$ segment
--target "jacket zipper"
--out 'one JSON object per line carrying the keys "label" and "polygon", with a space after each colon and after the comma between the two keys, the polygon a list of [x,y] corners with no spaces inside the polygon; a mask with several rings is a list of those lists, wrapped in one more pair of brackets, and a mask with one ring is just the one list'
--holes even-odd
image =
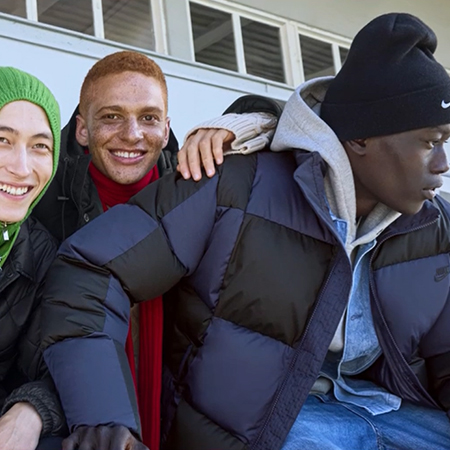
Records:
{"label": "jacket zipper", "polygon": [[[408,365],[395,340],[390,329],[387,324],[383,315],[378,299],[375,294],[375,290],[374,286],[372,270],[371,269],[369,280],[370,289],[372,290],[373,294],[374,301],[381,318],[382,318],[384,328],[387,332],[389,338],[396,351],[401,357],[403,362]],[[376,252],[373,253],[370,259],[370,269],[372,266],[372,262],[378,251],[382,243],[395,236],[399,236],[408,233],[418,231],[427,227],[437,222],[438,218],[428,223],[412,229],[406,231],[394,233],[386,236],[379,244]],[[434,399],[431,397],[425,389],[423,389],[424,393],[419,393],[423,396],[424,394],[430,403],[431,402],[434,406],[438,406]]]}
{"label": "jacket zipper", "polygon": [[[303,340],[307,332],[314,317],[319,304],[323,297],[323,295],[334,271],[336,266],[336,261],[329,273],[321,291],[321,294],[316,302],[312,313],[303,333],[302,338],[290,365],[287,373],[277,393],[277,394],[265,421],[262,429],[251,448],[253,450],[257,447],[267,427],[274,410],[277,404],[288,379],[294,368],[300,350],[302,346]],[[392,237],[420,230],[429,226],[438,221],[438,218],[428,223],[412,229],[410,229],[404,232],[394,233],[387,236],[379,243],[378,247],[387,240]],[[394,340],[391,332],[386,323],[386,328],[393,343],[397,351],[401,354],[400,350]],[[370,277],[370,287],[373,291],[372,277]],[[370,266],[375,255],[375,251],[370,260]],[[376,300],[378,310],[378,303]]]}
{"label": "jacket zipper", "polygon": [[283,391],[287,381],[289,378],[294,368],[305,337],[309,329],[311,323],[315,315],[317,309],[323,297],[323,293],[324,293],[329,282],[336,267],[336,259],[331,270],[328,275],[326,280],[322,287],[320,296],[315,303],[315,305],[307,324],[303,332],[302,337],[296,350],[289,367],[287,372],[273,402],[270,410],[264,423],[263,427],[255,441],[251,447],[251,449],[255,449],[259,443],[263,434],[267,428],[269,422],[275,408]]}

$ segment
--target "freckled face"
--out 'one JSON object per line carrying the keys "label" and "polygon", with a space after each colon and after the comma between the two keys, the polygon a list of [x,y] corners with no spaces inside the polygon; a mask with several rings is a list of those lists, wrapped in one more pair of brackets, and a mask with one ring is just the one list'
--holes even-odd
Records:
{"label": "freckled face", "polygon": [[50,180],[53,167],[53,137],[47,117],[43,109],[36,105],[27,101],[15,101],[4,106],[0,111],[0,221],[4,223],[16,223],[24,219],[31,205]]}
{"label": "freckled face", "polygon": [[83,146],[88,146],[92,157],[93,164],[107,177],[120,184],[132,184],[143,178],[153,167],[156,163],[162,150],[167,143],[169,135],[170,124],[165,105],[164,91],[155,79],[136,72],[122,72],[124,73],[106,76],[99,79],[91,86],[90,101],[84,118],[80,114],[77,118],[77,141]]}

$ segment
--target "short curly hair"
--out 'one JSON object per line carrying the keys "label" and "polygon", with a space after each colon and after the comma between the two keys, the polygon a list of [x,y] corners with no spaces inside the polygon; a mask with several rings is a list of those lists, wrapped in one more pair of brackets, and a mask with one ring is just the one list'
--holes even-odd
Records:
{"label": "short curly hair", "polygon": [[165,107],[167,112],[168,94],[166,80],[161,68],[151,59],[145,55],[134,51],[121,51],[106,56],[93,65],[87,74],[82,85],[80,93],[79,107],[81,115],[85,115],[91,96],[91,86],[98,80],[105,76],[116,74],[120,74],[127,71],[136,72],[155,79],[160,85],[163,92]]}

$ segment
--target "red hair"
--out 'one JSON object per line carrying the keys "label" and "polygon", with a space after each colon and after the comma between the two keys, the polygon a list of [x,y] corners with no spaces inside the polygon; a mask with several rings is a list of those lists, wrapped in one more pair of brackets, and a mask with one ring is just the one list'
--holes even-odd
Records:
{"label": "red hair", "polygon": [[120,74],[124,72],[136,72],[152,78],[159,82],[163,92],[165,106],[167,111],[167,100],[168,94],[166,80],[161,68],[151,59],[143,54],[132,51],[122,51],[108,55],[100,60],[90,69],[85,78],[81,88],[79,104],[80,112],[83,117],[87,110],[87,106],[90,102],[92,93],[91,88],[94,83],[101,78],[109,75]]}

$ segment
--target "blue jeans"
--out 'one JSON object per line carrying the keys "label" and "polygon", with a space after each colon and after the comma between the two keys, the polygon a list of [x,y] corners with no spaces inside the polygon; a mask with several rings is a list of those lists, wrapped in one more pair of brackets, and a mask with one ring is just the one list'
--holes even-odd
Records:
{"label": "blue jeans", "polygon": [[399,410],[375,416],[361,408],[353,405],[339,402],[331,395],[316,396],[310,395],[304,405],[291,430],[281,450],[431,450],[450,450],[450,421],[446,413],[442,411],[414,405],[403,401]]}

